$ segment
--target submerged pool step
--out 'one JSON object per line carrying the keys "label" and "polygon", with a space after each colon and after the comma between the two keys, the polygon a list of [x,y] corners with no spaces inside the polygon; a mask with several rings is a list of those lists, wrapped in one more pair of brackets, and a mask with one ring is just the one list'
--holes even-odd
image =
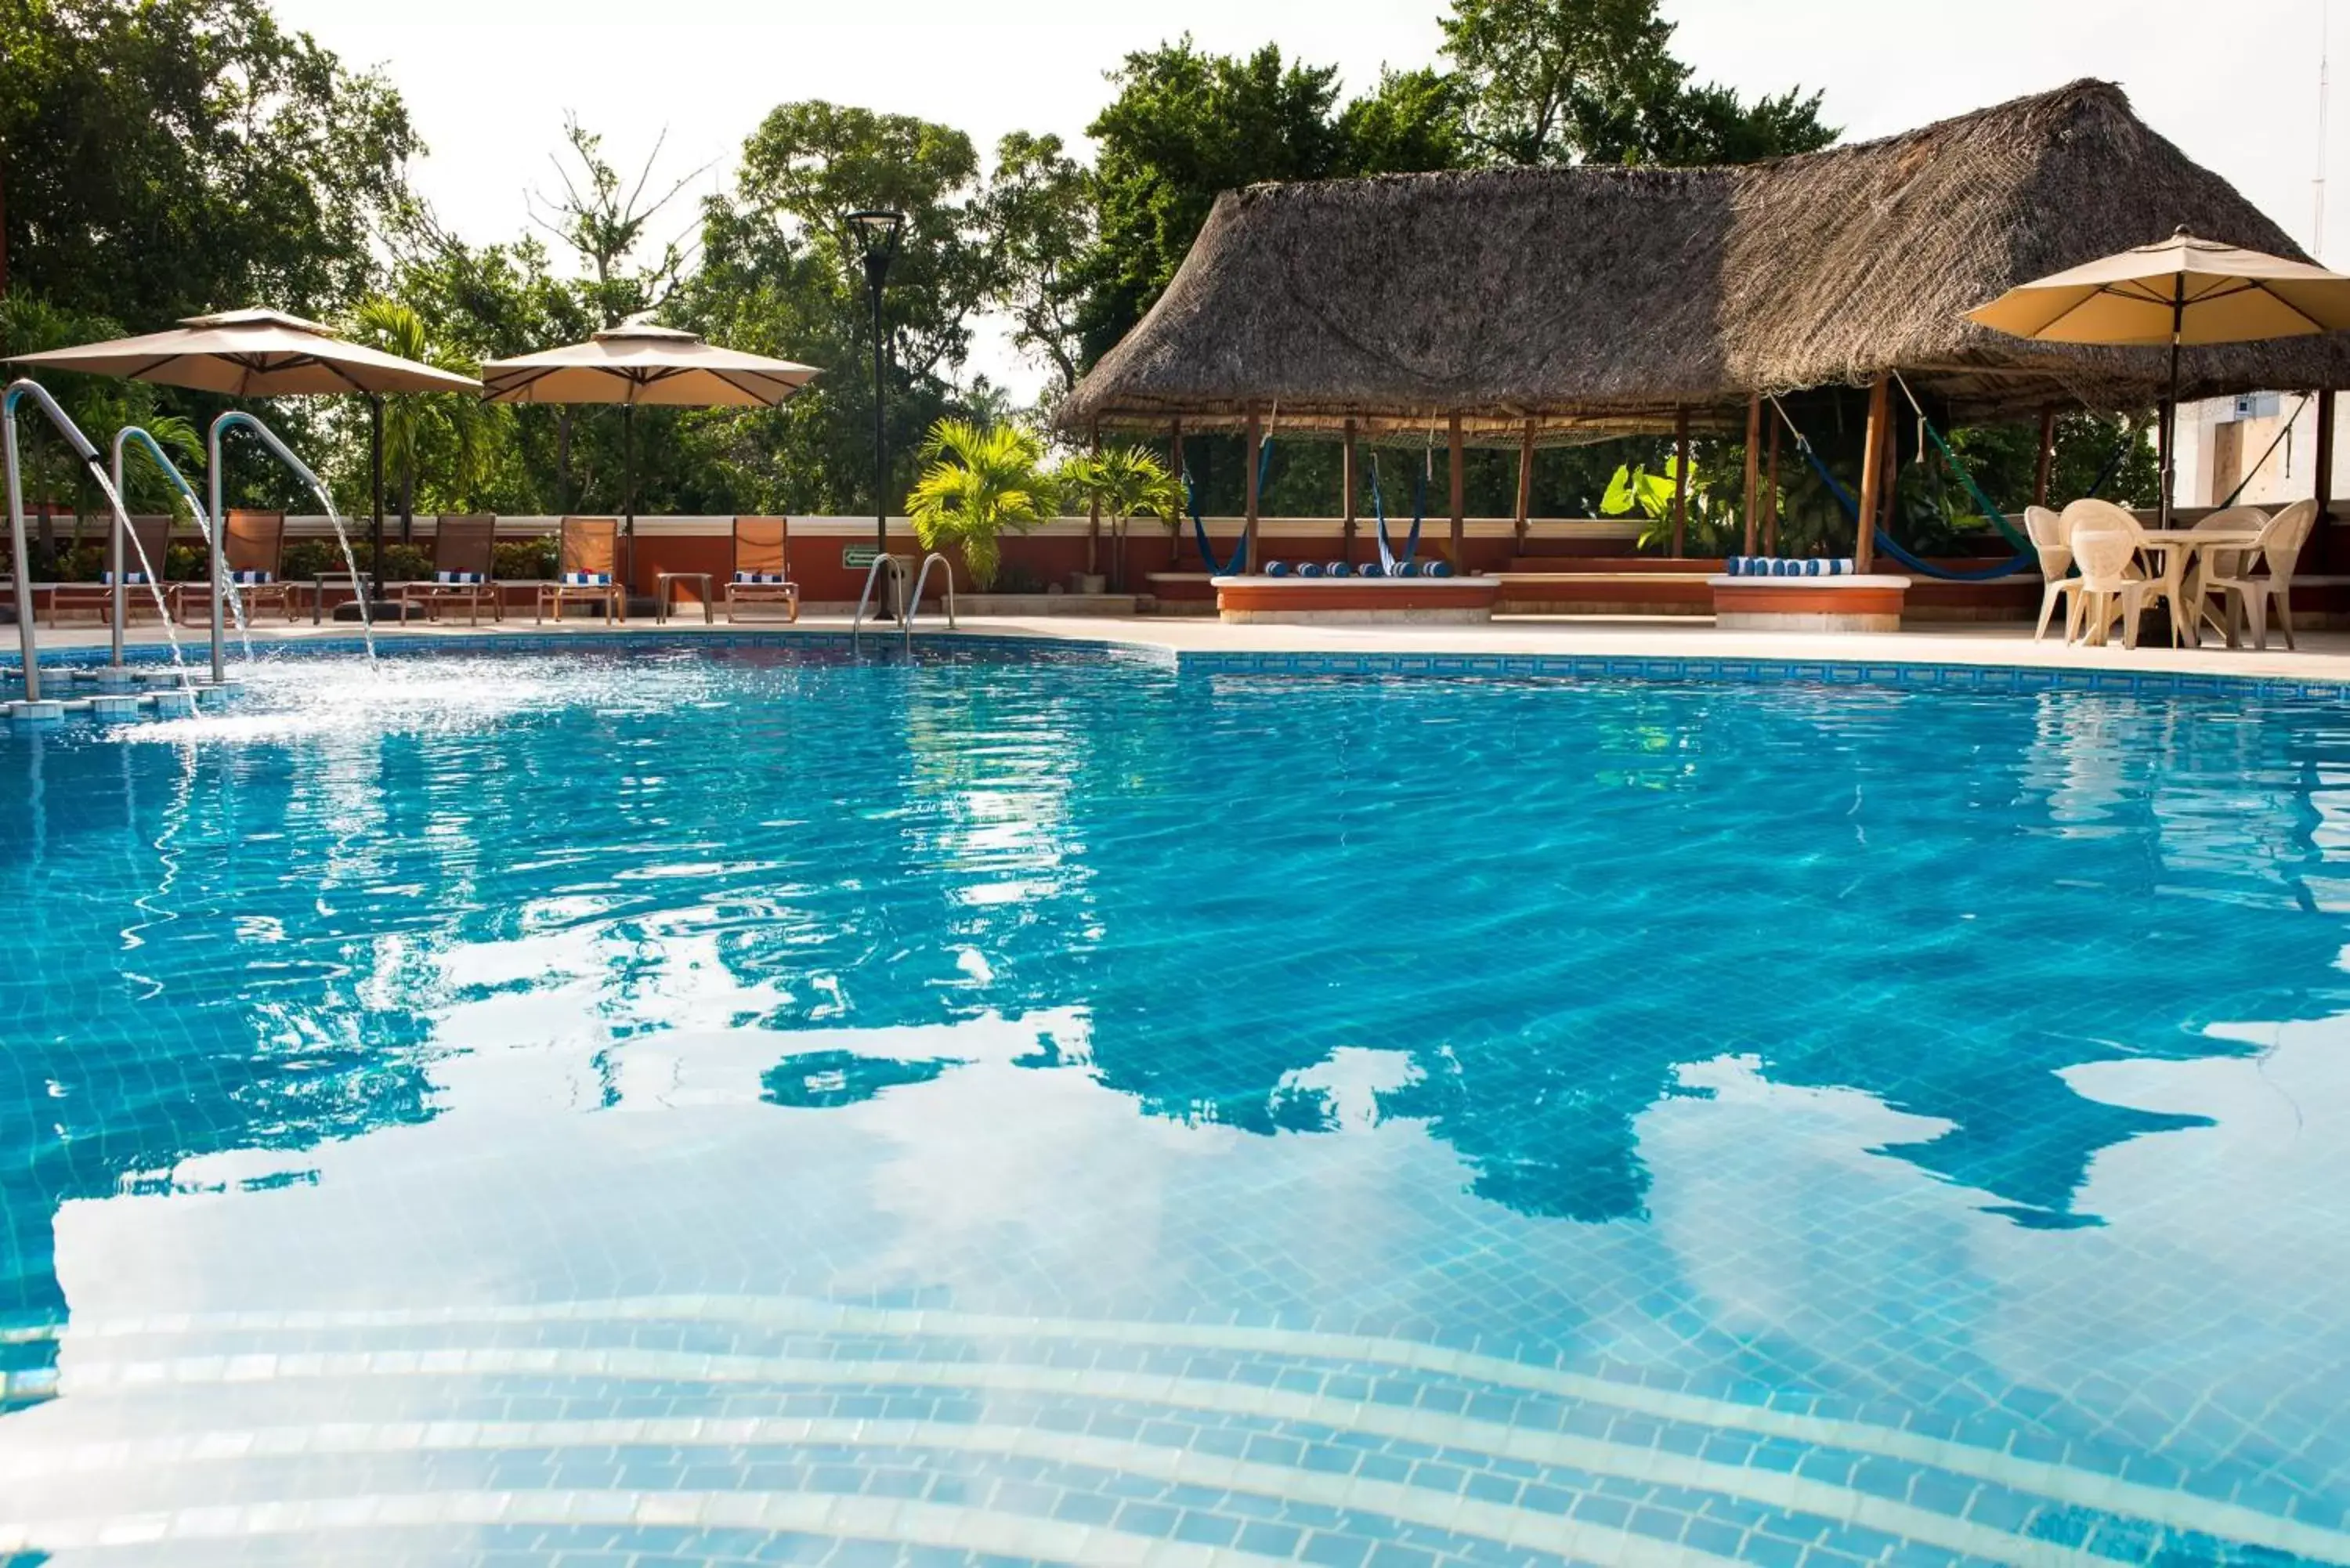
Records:
{"label": "submerged pool step", "polygon": [[1904,1541],[1976,1561],[2027,1563],[2174,1557],[2222,1562],[2235,1542],[2320,1562],[2350,1555],[2350,1534],[2206,1498],[1920,1433],[1738,1403],[1409,1342],[1214,1325],[1045,1320],[840,1309],[754,1297],[504,1307],[93,1323],[75,1328],[41,1448],[11,1455],[0,1427],[0,1464],[41,1475],[47,1519],[114,1506],[151,1513],[227,1501],[300,1501],[319,1485],[363,1485],[369,1497],[399,1497],[418,1454],[432,1454],[438,1495],[584,1477],[562,1454],[625,1452],[618,1473],[670,1509],[710,1465],[801,1488],[858,1489],[912,1453],[926,1476],[975,1464],[992,1489],[1012,1484],[1055,1519],[1147,1487],[1181,1489],[1191,1503],[1151,1502],[1110,1532],[1151,1534],[1147,1522],[1210,1534],[1315,1508],[1378,1518],[1392,1531],[1446,1531],[1461,1542],[1521,1547],[1575,1524],[1593,1529],[1575,1556],[1626,1561],[1629,1537],[1727,1561],[1748,1537],[1831,1542],[1865,1557]]}

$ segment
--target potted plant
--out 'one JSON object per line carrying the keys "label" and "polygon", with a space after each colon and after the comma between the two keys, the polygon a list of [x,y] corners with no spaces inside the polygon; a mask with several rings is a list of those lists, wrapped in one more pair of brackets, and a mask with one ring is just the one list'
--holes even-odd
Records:
{"label": "potted plant", "polygon": [[909,497],[909,513],[918,538],[926,551],[955,546],[961,551],[972,587],[983,595],[993,586],[1001,562],[1001,538],[1004,532],[1025,533],[1055,515],[1056,497],[1053,478],[1045,471],[1045,444],[1035,432],[1010,423],[984,426],[969,420],[942,419],[933,426],[919,452],[923,469]]}
{"label": "potted plant", "polygon": [[1126,544],[1128,524],[1136,514],[1153,514],[1172,524],[1181,517],[1186,500],[1180,483],[1153,454],[1142,447],[1130,445],[1073,457],[1063,462],[1056,476],[1066,505],[1098,507],[1110,524],[1112,577],[1120,592],[1126,589]]}

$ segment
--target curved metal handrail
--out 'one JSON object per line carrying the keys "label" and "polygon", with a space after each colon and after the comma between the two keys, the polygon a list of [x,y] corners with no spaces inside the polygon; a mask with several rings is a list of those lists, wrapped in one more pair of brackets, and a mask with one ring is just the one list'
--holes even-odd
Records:
{"label": "curved metal handrail", "polygon": [[[131,424],[118,431],[111,445],[111,472],[116,495],[126,498],[126,454],[134,442],[146,452],[163,478],[187,504],[208,544],[213,528],[201,497],[149,431]],[[126,532],[123,518],[118,514],[110,527],[109,568],[112,580],[109,598],[110,664],[118,670],[123,665],[128,589],[124,549]],[[140,568],[149,574],[151,584],[161,583],[163,563],[142,561]]]}
{"label": "curved metal handrail", "polygon": [[[894,584],[901,579],[905,569],[903,562],[893,555],[877,554],[871,564],[852,619],[851,637],[852,651],[858,647],[864,615],[873,597],[877,580],[886,570],[890,576]],[[904,618],[902,607],[897,618],[901,624]]]}
{"label": "curved metal handrail", "polygon": [[[338,542],[345,540],[326,485],[272,430],[249,412],[231,409],[213,420],[207,435],[208,490],[211,515],[219,523],[208,534],[209,625],[211,678],[216,684],[224,680],[224,606],[226,580],[224,543],[227,516],[224,497],[223,439],[228,431],[240,427],[248,431],[319,499],[330,520],[335,522]],[[362,589],[361,628],[372,660],[373,649],[365,607],[366,589]]]}
{"label": "curved metal handrail", "polygon": [[919,612],[920,599],[933,565],[945,568],[943,576],[947,628],[952,630],[956,628],[951,565],[941,553],[932,552],[926,556],[915,578],[912,593],[907,601],[902,624],[906,648],[910,652],[914,620]]}
{"label": "curved metal handrail", "polygon": [[0,394],[0,470],[5,470],[15,603],[21,650],[22,673],[27,701],[40,701],[40,679],[27,544],[16,424],[17,404],[29,399],[46,416],[104,489],[109,479],[99,452],[45,389],[29,379],[17,379]]}

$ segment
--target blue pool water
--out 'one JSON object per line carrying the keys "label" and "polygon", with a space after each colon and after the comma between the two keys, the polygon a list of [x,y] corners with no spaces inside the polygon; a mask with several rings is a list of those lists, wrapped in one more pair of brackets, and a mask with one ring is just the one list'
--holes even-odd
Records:
{"label": "blue pool water", "polygon": [[1642,684],[1210,677],[1091,654],[851,663],[835,653],[552,655],[269,665],[232,710],[180,723],[0,737],[0,1563],[945,1565],[1008,1560],[1180,1568],[1532,1568],[1587,1563],[2277,1563],[2350,1560],[2349,711],[2307,702]]}

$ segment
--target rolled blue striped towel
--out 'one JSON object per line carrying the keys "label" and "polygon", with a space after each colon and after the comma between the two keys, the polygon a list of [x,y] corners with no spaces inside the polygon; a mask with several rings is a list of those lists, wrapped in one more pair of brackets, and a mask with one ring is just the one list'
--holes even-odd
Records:
{"label": "rolled blue striped towel", "polygon": [[735,584],[749,586],[781,586],[787,583],[787,577],[782,573],[743,571],[733,572],[733,580]]}
{"label": "rolled blue striped towel", "polygon": [[596,587],[611,586],[611,577],[609,573],[570,571],[562,574],[561,581],[563,586]]}
{"label": "rolled blue striped towel", "polygon": [[472,571],[440,570],[435,573],[435,583],[447,586],[479,586],[484,582],[484,574]]}
{"label": "rolled blue striped towel", "polygon": [[266,571],[247,569],[232,571],[226,574],[228,580],[239,586],[264,586],[275,581],[274,574]]}
{"label": "rolled blue striped towel", "polygon": [[101,582],[107,586],[115,586],[118,582],[126,586],[146,586],[150,580],[146,573],[138,571],[126,572],[118,578],[117,575],[109,571],[102,574]]}

